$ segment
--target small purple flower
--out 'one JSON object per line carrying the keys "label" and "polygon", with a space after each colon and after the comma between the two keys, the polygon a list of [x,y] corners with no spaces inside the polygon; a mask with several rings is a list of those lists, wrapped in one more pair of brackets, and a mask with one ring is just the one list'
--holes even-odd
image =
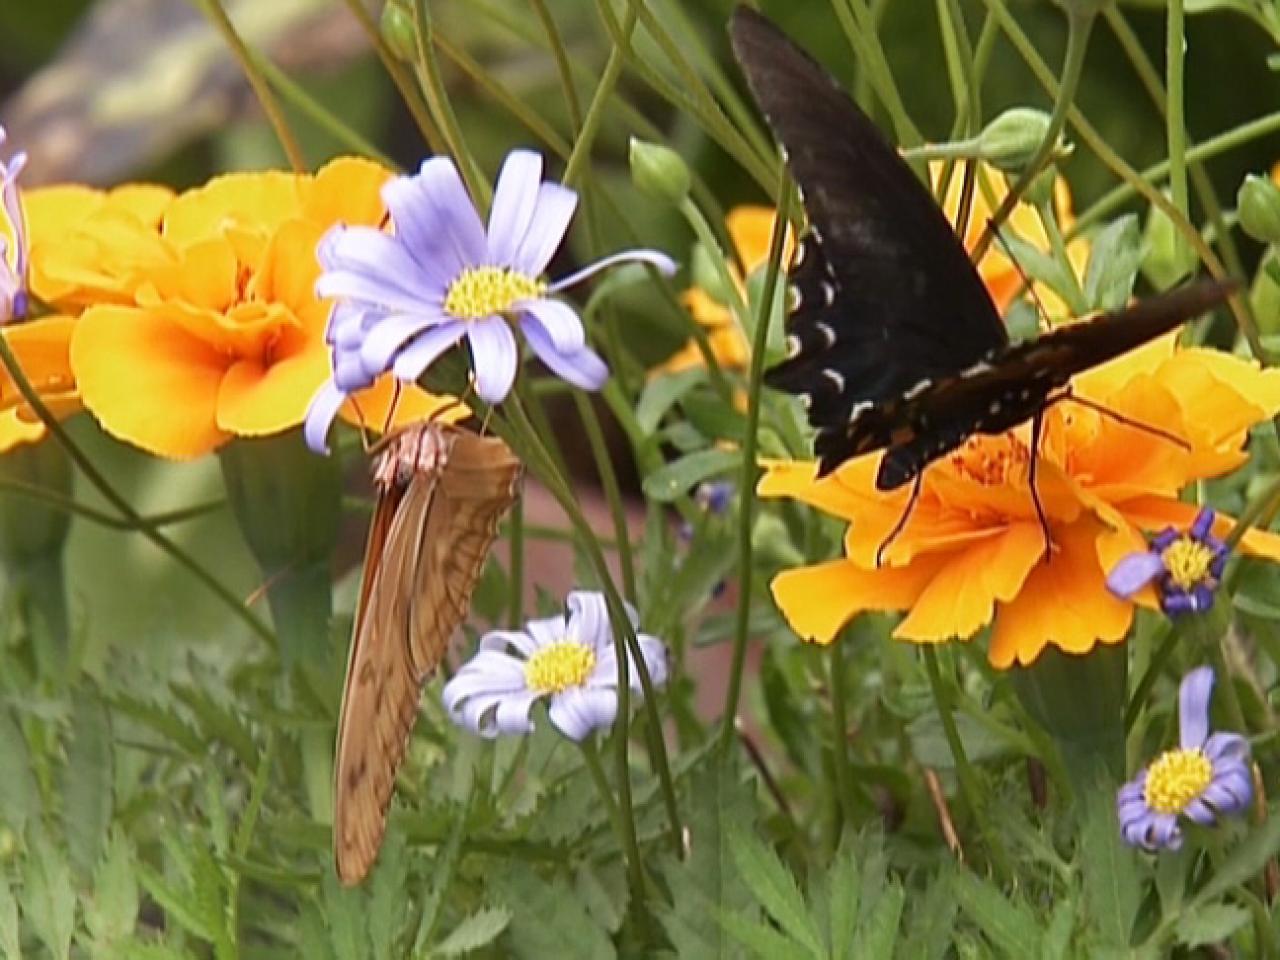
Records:
{"label": "small purple flower", "polygon": [[1252,782],[1249,745],[1244,736],[1234,733],[1209,733],[1209,703],[1215,679],[1213,669],[1201,666],[1184,677],[1179,692],[1180,749],[1166,751],[1117,792],[1117,813],[1124,842],[1149,850],[1180,848],[1183,839],[1178,819],[1181,815],[1203,826],[1213,825],[1219,817],[1243,813],[1252,801]]}
{"label": "small purple flower", "polygon": [[[563,735],[579,743],[595,729],[611,726],[617,713],[617,666],[615,642],[604,597],[600,592],[574,591],[567,597],[568,616],[529,621],[524,631],[491,631],[481,639],[478,653],[444,686],[443,702],[454,722],[484,737],[530,732],[534,725],[529,715],[536,701],[549,697],[548,718]],[[650,676],[655,686],[665,683],[667,668],[665,647],[658,638],[638,633],[639,644]],[[641,690],[634,660],[629,673],[632,689]],[[628,605],[628,616],[635,627],[638,617]]]}
{"label": "small purple flower", "polygon": [[[8,238],[0,234],[0,324],[25,318],[29,307],[26,285],[28,249],[25,223],[16,180],[27,162],[26,152],[17,152],[6,162],[0,159],[0,205],[9,224],[14,249],[11,261]],[[8,139],[4,128],[0,126],[0,147]]]}
{"label": "small purple flower", "polygon": [[1153,539],[1149,550],[1131,553],[1122,558],[1111,571],[1107,579],[1108,589],[1123,599],[1128,599],[1148,585],[1154,583],[1159,595],[1161,608],[1169,616],[1204,612],[1212,606],[1216,589],[1221,579],[1229,553],[1228,547],[1211,533],[1215,515],[1211,509],[1203,507],[1186,533],[1168,527]]}
{"label": "small purple flower", "polygon": [[578,200],[574,190],[542,180],[543,160],[538,153],[518,149],[509,154],[498,177],[487,227],[483,224],[451,158],[429,157],[415,176],[394,178],[381,190],[395,233],[364,226],[334,226],[320,241],[317,252],[323,271],[316,285],[317,295],[336,299],[325,337],[332,349],[333,376],[312,399],[305,425],[306,442],[317,452],[325,452],[327,430],[348,393],[370,386],[383,373],[391,370],[400,381],[415,382],[431,363],[465,336],[472,356],[476,394],[491,404],[504,400],[514,383],[520,353],[511,325],[518,324],[529,347],[556,375],[583,389],[598,389],[609,375],[606,365],[587,344],[582,321],[570,305],[550,297],[606,267],[629,260],[648,263],[667,274],[675,271],[674,261],[658,251],[634,250],[612,255],[554,283],[543,279],[544,270],[564,239]]}

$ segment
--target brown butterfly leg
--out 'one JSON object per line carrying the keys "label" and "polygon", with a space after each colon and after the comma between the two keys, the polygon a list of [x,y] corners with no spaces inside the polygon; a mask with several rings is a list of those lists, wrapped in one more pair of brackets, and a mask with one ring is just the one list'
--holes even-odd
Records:
{"label": "brown butterfly leg", "polygon": [[902,514],[888,535],[881,543],[877,549],[875,559],[875,565],[878,570],[883,564],[884,553],[904,530],[913,511],[921,491],[923,475],[923,469],[916,475],[908,502]]}

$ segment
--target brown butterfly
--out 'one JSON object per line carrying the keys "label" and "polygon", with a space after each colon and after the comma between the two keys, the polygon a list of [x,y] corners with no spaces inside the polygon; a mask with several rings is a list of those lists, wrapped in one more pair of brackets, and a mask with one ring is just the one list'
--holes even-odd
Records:
{"label": "brown butterfly", "polygon": [[515,500],[522,475],[522,464],[501,438],[480,436],[457,426],[434,421],[412,425],[385,440],[373,471],[378,497],[371,525],[347,671],[337,741],[334,840],[337,875],[347,886],[360,882],[374,863],[382,840],[395,779],[416,719],[421,688],[442,660],[452,633],[466,617],[472,593],[504,513]]}

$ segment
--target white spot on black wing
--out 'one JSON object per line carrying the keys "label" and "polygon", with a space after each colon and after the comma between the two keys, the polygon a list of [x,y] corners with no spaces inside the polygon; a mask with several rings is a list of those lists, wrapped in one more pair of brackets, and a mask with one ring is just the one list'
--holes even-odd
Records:
{"label": "white spot on black wing", "polygon": [[835,330],[827,323],[819,321],[814,326],[822,336],[824,341],[824,347],[831,347],[837,341],[837,336]]}
{"label": "white spot on black wing", "polygon": [[825,306],[831,306],[834,301],[836,292],[834,285],[827,281],[822,281],[821,289]]}
{"label": "white spot on black wing", "polygon": [[822,375],[834,385],[838,393],[843,393],[845,388],[845,378],[839,371],[832,368],[827,368],[822,371]]}
{"label": "white spot on black wing", "polygon": [[798,286],[791,284],[787,286],[787,308],[789,313],[793,313],[800,309],[803,304],[803,296]]}
{"label": "white spot on black wing", "polygon": [[802,347],[802,343],[800,339],[794,335],[788,335],[786,339],[786,354],[788,359],[796,357],[801,351]]}

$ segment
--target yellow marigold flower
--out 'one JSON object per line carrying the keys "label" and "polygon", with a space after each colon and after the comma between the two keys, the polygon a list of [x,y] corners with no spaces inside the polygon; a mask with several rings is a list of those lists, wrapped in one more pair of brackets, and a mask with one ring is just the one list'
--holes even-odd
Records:
{"label": "yellow marigold flower", "polygon": [[[229,174],[174,198],[164,211],[160,226],[161,256],[132,258],[129,295],[116,302],[106,295],[82,314],[72,337],[70,357],[85,405],[109,432],[156,455],[187,459],[210,452],[235,435],[254,436],[275,433],[301,424],[311,397],[330,372],[324,334],[330,304],[313,293],[319,267],[314,248],[322,233],[335,223],[378,225],[386,214],[379,193],[390,172],[368,161],[340,158],[313,175],[274,172]],[[357,396],[359,412],[373,429],[382,427],[394,395],[393,385],[382,382]],[[447,402],[414,388],[404,391],[396,408],[396,424],[428,416]]]}
{"label": "yellow marigold flower", "polygon": [[[1074,392],[1121,415],[1188,440],[1189,449],[1067,400],[1047,408],[1036,484],[1048,518],[1054,549],[1047,559],[1028,481],[1029,424],[997,437],[978,435],[925,471],[920,496],[904,530],[886,551],[884,567],[876,568],[876,552],[901,518],[911,491],[879,492],[874,483],[881,453],[854,459],[817,481],[815,463],[771,462],[758,490],[763,497],[790,497],[849,521],[844,558],[780,573],[772,583],[773,596],[796,632],[805,639],[829,643],[844,624],[863,611],[905,611],[893,636],[920,643],[966,639],[993,623],[988,659],[999,668],[1032,663],[1048,644],[1072,653],[1086,653],[1098,643],[1120,643],[1132,623],[1132,606],[1108,592],[1105,575],[1126,553],[1147,548],[1141,531],[1192,523],[1198,507],[1176,499],[1186,483],[1227,473],[1247,459],[1242,447],[1248,428],[1280,411],[1280,373],[1214,350],[1177,348],[1172,334],[1076,378]],[[1251,530],[1240,543],[1245,552],[1280,561],[1280,535]],[[1233,521],[1219,516],[1214,533],[1224,535]]]}

